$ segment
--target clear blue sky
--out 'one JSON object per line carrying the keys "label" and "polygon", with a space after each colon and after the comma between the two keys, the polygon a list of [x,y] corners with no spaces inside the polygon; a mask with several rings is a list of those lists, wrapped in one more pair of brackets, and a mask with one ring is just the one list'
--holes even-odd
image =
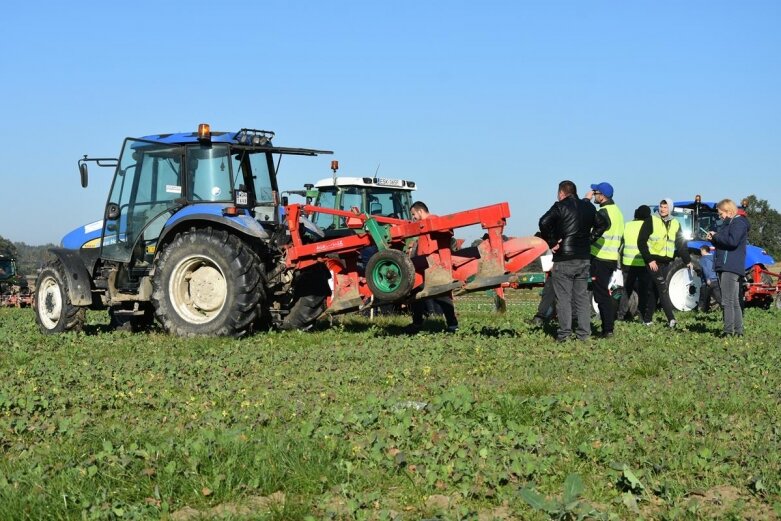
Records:
{"label": "clear blue sky", "polygon": [[[506,231],[514,236],[534,233],[539,217],[553,202],[559,180],[572,179],[582,195],[590,182],[609,181],[616,187],[616,201],[629,216],[637,205],[672,198],[738,199],[753,193],[781,210],[781,1],[475,1],[325,2],[286,2],[11,2],[2,8],[0,66],[0,137],[4,160],[0,169],[0,236],[33,244],[58,241],[67,231],[102,217],[112,171],[92,168],[89,189],[80,188],[76,163],[83,154],[115,158],[124,137],[190,130],[205,121],[218,131],[252,127],[277,131],[276,145],[333,149],[343,175],[380,175],[417,180],[420,198],[441,214],[508,200],[513,214]],[[288,190],[330,175],[330,156],[283,161],[279,185]]]}

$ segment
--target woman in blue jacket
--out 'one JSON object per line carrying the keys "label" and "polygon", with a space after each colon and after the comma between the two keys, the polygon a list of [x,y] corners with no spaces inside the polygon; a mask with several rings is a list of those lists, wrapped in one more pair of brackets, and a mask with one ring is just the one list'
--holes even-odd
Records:
{"label": "woman in blue jacket", "polygon": [[745,217],[738,215],[737,205],[731,199],[724,199],[718,203],[717,208],[720,217],[724,222],[718,232],[709,232],[708,237],[716,248],[714,257],[716,271],[719,275],[719,283],[721,288],[724,326],[723,332],[725,336],[729,335],[742,336],[744,331],[742,313],[740,305],[739,293],[741,289],[740,279],[745,273],[745,261],[749,222]]}

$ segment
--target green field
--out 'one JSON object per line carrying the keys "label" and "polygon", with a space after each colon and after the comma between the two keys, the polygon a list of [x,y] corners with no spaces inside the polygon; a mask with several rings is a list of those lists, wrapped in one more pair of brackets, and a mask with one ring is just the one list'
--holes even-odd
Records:
{"label": "green field", "polygon": [[456,301],[462,328],[455,336],[441,333],[444,323],[431,321],[420,336],[402,335],[408,316],[370,320],[356,317],[319,325],[316,331],[260,334],[241,340],[171,338],[157,331],[140,334],[109,330],[105,313],[90,313],[85,333],[44,337],[36,331],[32,310],[0,309],[0,519],[482,519],[776,519],[781,513],[781,334],[779,310],[748,309],[745,338],[716,339],[721,317],[679,313],[680,331],[665,330],[661,315],[650,329],[637,323],[618,323],[614,340],[555,344],[550,331],[535,330],[525,322],[534,312],[535,291],[515,291],[506,314],[496,315],[484,294]]}

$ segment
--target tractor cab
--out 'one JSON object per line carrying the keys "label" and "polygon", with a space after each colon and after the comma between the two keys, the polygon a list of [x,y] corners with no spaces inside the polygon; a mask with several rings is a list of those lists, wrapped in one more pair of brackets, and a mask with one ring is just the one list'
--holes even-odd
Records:
{"label": "tractor cab", "polygon": [[16,267],[14,259],[4,255],[0,255],[0,281],[6,281],[15,277],[16,273]]}
{"label": "tractor cab", "polygon": [[115,174],[102,220],[79,229],[66,236],[62,245],[72,248],[100,248],[100,258],[123,263],[134,262],[143,264],[152,260],[160,239],[190,220],[213,221],[259,238],[266,238],[279,223],[277,174],[274,162],[274,154],[315,155],[326,151],[274,147],[271,143],[274,132],[245,128],[235,133],[211,132],[208,125],[201,125],[197,133],[161,134],[125,140],[118,160],[82,158],[79,162],[83,186],[87,185],[87,161],[95,161],[100,166],[115,166]]}
{"label": "tractor cab", "polygon": [[[416,183],[407,180],[363,177],[335,177],[318,181],[315,185],[314,206],[346,211],[356,208],[362,213],[368,216],[379,216],[405,220],[411,220],[410,207],[412,203],[412,192],[417,189]],[[313,213],[310,219],[327,234],[348,229],[344,218],[336,215],[324,213]]]}

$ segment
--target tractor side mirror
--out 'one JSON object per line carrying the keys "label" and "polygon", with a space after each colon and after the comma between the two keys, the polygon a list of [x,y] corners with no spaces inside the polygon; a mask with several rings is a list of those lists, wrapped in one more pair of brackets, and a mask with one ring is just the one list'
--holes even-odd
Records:
{"label": "tractor side mirror", "polygon": [[85,188],[88,186],[88,169],[87,164],[82,162],[83,163],[79,163],[79,168],[81,184],[82,187]]}
{"label": "tractor side mirror", "polygon": [[288,206],[289,202],[289,200],[288,196],[282,196],[281,199],[281,205],[284,206]]}
{"label": "tractor side mirror", "polygon": [[117,220],[120,215],[120,206],[115,203],[108,203],[106,207],[105,216],[106,220]]}

